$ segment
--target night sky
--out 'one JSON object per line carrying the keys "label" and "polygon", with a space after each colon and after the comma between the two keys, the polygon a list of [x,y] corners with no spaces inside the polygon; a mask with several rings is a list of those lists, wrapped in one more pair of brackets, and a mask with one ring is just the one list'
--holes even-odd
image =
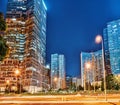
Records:
{"label": "night sky", "polygon": [[[79,76],[80,74],[80,52],[83,51],[93,51],[101,48],[101,45],[96,45],[94,41],[95,37],[98,33],[102,35],[103,28],[106,27],[106,23],[113,20],[118,19],[120,18],[120,0],[44,0],[46,4],[48,9],[47,12],[47,57],[47,63],[50,63],[50,57],[52,53],[64,54],[66,59],[66,74],[68,75],[75,76]],[[7,0],[0,0],[0,11],[1,11],[5,13],[6,5]]]}

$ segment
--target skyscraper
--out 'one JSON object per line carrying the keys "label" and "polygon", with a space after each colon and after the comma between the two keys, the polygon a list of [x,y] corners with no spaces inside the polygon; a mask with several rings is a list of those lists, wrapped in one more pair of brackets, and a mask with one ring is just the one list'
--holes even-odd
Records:
{"label": "skyscraper", "polygon": [[[42,74],[44,70],[46,55],[46,19],[47,15],[46,12],[46,8],[45,4],[43,0],[8,0],[7,10],[6,19],[7,24],[8,28],[7,27],[5,38],[9,44],[10,50],[9,59],[14,60],[14,59],[18,61],[18,62],[22,62],[22,65],[24,69],[19,69],[21,74],[20,78],[22,78],[22,82],[23,88],[29,92],[36,92],[42,90]],[[12,68],[13,72],[12,72],[14,76],[15,67]],[[19,68],[17,64],[17,69]]]}
{"label": "skyscraper", "polygon": [[120,53],[120,19],[107,23],[107,29],[108,39],[108,43],[110,55],[110,62],[111,66],[112,74],[116,74],[116,75],[120,74],[120,55],[119,57]]}
{"label": "skyscraper", "polygon": [[52,54],[51,57],[51,87],[55,89],[57,89],[61,88],[62,89],[66,87],[65,83],[66,84],[65,82],[66,80],[65,79],[65,74],[66,76],[65,71],[65,60],[64,55]]}
{"label": "skyscraper", "polygon": [[27,0],[26,3],[26,34],[25,49],[25,53],[24,66],[25,64],[24,77],[25,77],[23,82],[26,89],[26,90],[33,91],[42,90],[42,76],[45,64],[46,48],[46,14],[46,7],[43,0]]}

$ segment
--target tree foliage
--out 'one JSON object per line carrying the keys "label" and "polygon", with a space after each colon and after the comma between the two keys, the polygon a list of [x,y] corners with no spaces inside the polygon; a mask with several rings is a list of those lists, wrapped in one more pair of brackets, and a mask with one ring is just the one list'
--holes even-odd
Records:
{"label": "tree foliage", "polygon": [[3,14],[0,12],[0,31],[5,31],[6,29],[6,22],[5,22]]}
{"label": "tree foliage", "polygon": [[[120,77],[116,76],[112,74],[110,74],[106,76],[106,89],[109,90],[119,90],[120,88]],[[103,91],[104,89],[104,80],[102,80],[102,86],[101,87]]]}
{"label": "tree foliage", "polygon": [[8,52],[9,48],[6,43],[6,42],[2,36],[1,35],[2,32],[6,30],[6,24],[2,13],[0,11],[0,61],[2,61],[4,59]]}

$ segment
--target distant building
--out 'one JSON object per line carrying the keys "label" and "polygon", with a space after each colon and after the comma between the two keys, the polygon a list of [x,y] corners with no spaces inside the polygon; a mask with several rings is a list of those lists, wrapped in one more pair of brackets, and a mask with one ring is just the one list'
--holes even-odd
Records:
{"label": "distant building", "polygon": [[72,87],[75,89],[77,89],[77,77],[73,77],[72,80]]}
{"label": "distant building", "polygon": [[77,78],[77,86],[76,84],[77,88],[80,86],[81,86],[81,78]]}
{"label": "distant building", "polygon": [[66,76],[66,88],[69,89],[72,87],[72,77],[70,76]]}
{"label": "distant building", "polygon": [[108,43],[109,49],[108,47],[110,56],[110,62],[112,74],[119,75],[120,73],[120,19],[116,20],[115,20],[107,23],[107,27],[106,32],[107,30]]}
{"label": "distant building", "polygon": [[60,89],[61,88],[62,89],[66,87],[65,84],[66,84],[65,81],[65,74],[66,76],[65,71],[65,59],[64,55],[52,54],[51,57],[51,87],[54,89]]}
{"label": "distant building", "polygon": [[81,79],[78,77],[73,77],[72,80],[72,85],[76,90],[80,87],[78,86],[81,86]]}
{"label": "distant building", "polygon": [[[93,52],[81,52],[81,81],[82,87],[86,88],[86,84],[93,84],[93,82],[97,82],[96,83],[102,80],[103,76],[103,72],[102,59],[102,52],[100,49],[99,51]],[[88,70],[86,67],[86,63],[89,62],[90,62],[90,67]]]}

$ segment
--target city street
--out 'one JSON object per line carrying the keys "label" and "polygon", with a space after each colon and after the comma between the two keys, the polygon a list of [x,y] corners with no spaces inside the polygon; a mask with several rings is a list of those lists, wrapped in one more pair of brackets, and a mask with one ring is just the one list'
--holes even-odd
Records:
{"label": "city street", "polygon": [[120,96],[116,95],[111,95],[107,96],[107,101],[105,101],[104,96],[89,96],[73,95],[58,95],[60,96],[56,95],[56,96],[49,95],[47,96],[14,96],[0,97],[0,105],[67,105],[65,104],[74,105],[120,105]]}

